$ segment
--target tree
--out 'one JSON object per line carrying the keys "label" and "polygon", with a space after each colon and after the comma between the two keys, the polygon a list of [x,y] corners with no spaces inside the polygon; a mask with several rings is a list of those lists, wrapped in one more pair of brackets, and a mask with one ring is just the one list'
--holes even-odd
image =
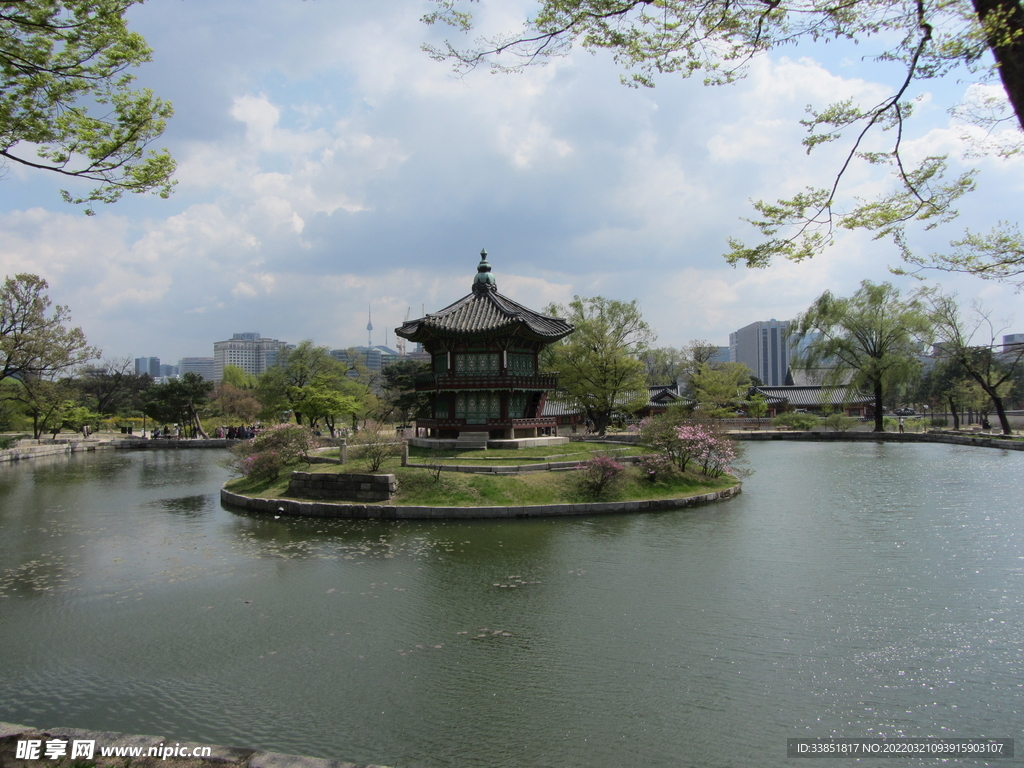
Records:
{"label": "tree", "polygon": [[[539,9],[519,34],[502,34],[464,50],[446,42],[443,47],[423,46],[434,59],[452,62],[459,74],[484,64],[498,71],[516,71],[550,57],[566,54],[575,44],[591,51],[608,50],[629,75],[622,78],[630,86],[654,87],[657,74],[704,75],[706,85],[726,84],[744,76],[746,64],[757,54],[803,41],[875,42],[874,60],[895,63],[897,70],[890,94],[876,104],[861,105],[847,100],[818,109],[808,108],[806,150],[846,137],[847,156],[830,183],[773,203],[755,202],[758,219],[751,221],[764,241],[752,247],[732,238],[728,261],[762,268],[777,256],[799,261],[814,256],[833,241],[836,228],[866,228],[880,237],[891,236],[911,265],[966,271],[1003,280],[1024,273],[1024,238],[1007,226],[996,227],[994,240],[1009,239],[1016,257],[1008,264],[972,240],[970,233],[959,243],[967,252],[917,257],[907,247],[904,234],[907,224],[917,221],[929,228],[955,217],[955,201],[974,187],[973,171],[947,181],[945,156],[926,157],[914,167],[900,153],[906,125],[921,83],[951,74],[976,73],[980,81],[999,78],[1005,98],[980,97],[959,109],[960,118],[990,128],[1004,121],[1013,126],[1015,140],[989,150],[1004,155],[1021,150],[1020,128],[1024,127],[1024,8],[1018,0],[972,0],[972,5],[931,0],[823,0],[709,0],[699,3],[682,0],[541,0]],[[891,168],[895,187],[875,199],[861,201],[845,212],[837,199],[843,176],[856,160]],[[433,0],[438,8],[424,17],[426,24],[446,23],[465,33],[472,29],[472,15],[462,7],[467,0]],[[873,131],[888,132],[887,147],[870,152],[867,137]]]}
{"label": "tree", "polygon": [[745,405],[749,415],[755,418],[758,429],[760,429],[761,421],[766,415],[768,411],[768,405],[764,396],[760,394],[751,395]]}
{"label": "tree", "polygon": [[152,384],[152,378],[147,374],[134,374],[133,361],[129,358],[115,358],[103,361],[101,366],[93,368],[85,368],[73,382],[84,402],[93,410],[102,415],[110,415],[141,409],[141,393]]}
{"label": "tree", "polygon": [[874,401],[874,431],[883,432],[883,398],[889,390],[915,378],[921,372],[918,357],[922,343],[930,337],[932,327],[930,318],[923,304],[917,298],[902,301],[898,290],[889,283],[875,284],[864,280],[859,290],[850,298],[837,297],[826,290],[794,323],[796,343],[807,342],[804,352],[796,360],[796,366],[811,368],[829,366],[826,384],[836,385],[848,382],[852,387],[872,394]]}
{"label": "tree", "polygon": [[222,377],[221,381],[231,385],[240,390],[252,390],[256,388],[257,384],[257,377],[238,366],[228,364],[223,367]]}
{"label": "tree", "polygon": [[601,297],[583,298],[576,296],[567,308],[552,304],[544,310],[547,315],[563,317],[576,328],[571,335],[544,349],[543,368],[559,372],[559,385],[569,399],[584,408],[599,435],[604,435],[614,411],[634,412],[648,401],[645,367],[640,359],[656,336],[643,319],[637,300],[626,302]]}
{"label": "tree", "polygon": [[21,379],[35,378],[48,380],[65,371],[100,355],[99,349],[88,345],[81,327],[69,328],[70,312],[66,306],[57,305],[50,314],[51,301],[46,294],[48,283],[36,275],[21,273],[12,278],[7,276],[0,292],[0,381],[11,376]]}
{"label": "tree", "polygon": [[430,373],[430,362],[405,359],[390,363],[381,370],[381,401],[382,407],[381,420],[386,420],[395,412],[399,412],[403,424],[407,424],[425,408],[428,402],[426,393],[416,391],[415,383],[418,376]]}
{"label": "tree", "polygon": [[331,357],[329,349],[323,346],[315,346],[311,340],[303,340],[294,349],[283,350],[279,356],[277,365],[270,368],[258,378],[257,395],[267,411],[280,412],[289,410],[293,412],[297,424],[303,424],[302,404],[305,397],[305,388],[316,383],[323,385],[325,381],[334,379],[339,385],[344,375],[344,366]]}
{"label": "tree", "polygon": [[[1003,399],[1012,387],[1016,376],[1024,364],[1024,345],[1017,345],[1002,353],[998,349],[996,341],[1002,329],[996,329],[989,315],[979,305],[975,305],[972,319],[964,318],[954,296],[943,295],[935,291],[928,291],[932,312],[932,317],[940,343],[941,354],[954,360],[966,375],[975,381],[990,399],[996,411],[1003,434],[1012,434]],[[982,344],[974,343],[979,333],[983,334]]]}
{"label": "tree", "polygon": [[683,374],[686,368],[685,350],[678,349],[671,347],[659,347],[647,351],[642,358],[646,368],[647,383],[652,386],[668,384],[674,384]]}
{"label": "tree", "polygon": [[190,426],[204,439],[209,439],[203,427],[199,415],[199,409],[205,405],[214,386],[213,382],[205,381],[198,373],[188,372],[178,379],[171,379],[162,384],[152,386],[145,393],[144,413],[159,422],[180,424]]}
{"label": "tree", "polygon": [[722,418],[731,416],[739,404],[746,398],[751,382],[751,370],[743,363],[725,363],[714,369],[704,362],[692,379],[693,394],[703,413],[712,418]]}
{"label": "tree", "polygon": [[30,376],[19,381],[17,385],[6,390],[5,396],[19,405],[21,409],[32,421],[34,438],[38,440],[45,431],[56,435],[64,427],[65,412],[76,406],[76,392],[67,379],[58,381]]}
{"label": "tree", "polygon": [[323,420],[332,437],[336,436],[335,422],[339,417],[359,411],[361,404],[355,397],[345,394],[322,384],[312,384],[304,388],[300,407],[309,420],[309,426],[315,430],[319,421]]}
{"label": "tree", "polygon": [[[222,380],[215,388],[211,400],[212,404],[228,419],[246,424],[254,422],[262,410],[263,406],[252,389],[241,388],[230,383],[226,380]],[[225,369],[233,366],[225,366]]]}
{"label": "tree", "polygon": [[146,148],[163,133],[172,105],[155,97],[149,89],[132,89],[128,70],[149,60],[151,51],[141,36],[128,30],[125,16],[129,8],[142,0],[9,0],[0,4],[0,159],[99,184],[82,196],[62,191],[65,201],[86,205],[86,213],[93,214],[92,203],[117,201],[125,192],[155,192],[165,198],[170,194],[175,163],[166,150],[156,152]]}

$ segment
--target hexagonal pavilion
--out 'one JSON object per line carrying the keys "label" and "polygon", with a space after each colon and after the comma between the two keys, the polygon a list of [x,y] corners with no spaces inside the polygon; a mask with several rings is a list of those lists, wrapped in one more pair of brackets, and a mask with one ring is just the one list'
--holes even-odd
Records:
{"label": "hexagonal pavilion", "polygon": [[416,420],[418,430],[425,429],[430,438],[479,442],[537,437],[555,432],[556,418],[542,415],[547,392],[557,386],[557,374],[538,373],[538,355],[544,347],[570,334],[575,329],[566,320],[538,313],[500,294],[484,249],[473,281],[471,293],[438,312],[407,322],[395,331],[397,335],[421,345],[431,356],[433,372],[417,381],[417,390],[429,393],[430,417]]}

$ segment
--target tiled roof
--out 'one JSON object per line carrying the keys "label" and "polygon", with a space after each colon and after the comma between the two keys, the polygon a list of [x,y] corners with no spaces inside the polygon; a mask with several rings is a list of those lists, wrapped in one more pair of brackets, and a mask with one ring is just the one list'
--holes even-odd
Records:
{"label": "tiled roof", "polygon": [[[681,401],[691,406],[695,402],[679,394],[676,385],[656,385],[648,387],[648,401],[636,410],[647,408],[656,411],[661,411],[674,402]],[[564,391],[553,392],[546,402],[543,414],[547,416],[552,415],[558,416],[584,413],[585,409],[568,397]],[[635,391],[622,392],[615,400],[621,406],[642,400],[642,393]]]}
{"label": "tiled roof", "polygon": [[407,322],[395,331],[397,335],[415,342],[420,342],[436,336],[459,336],[480,334],[493,335],[500,332],[510,332],[518,326],[534,338],[551,343],[571,333],[575,328],[564,319],[544,315],[528,308],[502,295],[493,289],[477,290],[436,313],[431,313],[422,318]]}
{"label": "tiled roof", "polygon": [[811,407],[818,408],[825,404],[832,406],[852,405],[873,402],[873,399],[844,385],[834,386],[806,385],[804,386],[764,386],[754,387],[754,393],[763,394],[770,405],[785,402],[794,407]]}

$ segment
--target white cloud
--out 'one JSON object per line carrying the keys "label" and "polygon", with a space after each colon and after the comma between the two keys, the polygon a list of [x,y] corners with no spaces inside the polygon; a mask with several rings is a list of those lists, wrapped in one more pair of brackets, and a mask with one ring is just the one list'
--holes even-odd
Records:
{"label": "white cloud", "polygon": [[[68,303],[94,342],[113,352],[177,356],[208,353],[211,342],[248,328],[291,341],[307,338],[336,347],[364,343],[367,305],[373,306],[376,342],[411,313],[436,310],[468,292],[480,245],[488,245],[501,291],[534,308],[598,293],[625,300],[638,298],[664,344],[680,345],[698,336],[724,345],[728,332],[757,319],[792,316],[827,288],[849,294],[862,279],[885,280],[894,251],[861,235],[842,233],[837,246],[806,265],[779,264],[763,272],[728,268],[721,259],[728,235],[749,239],[750,198],[777,199],[803,187],[828,183],[847,145],[821,146],[808,158],[800,144],[804,106],[851,98],[873,101],[889,92],[851,65],[832,72],[808,57],[757,58],[746,82],[718,90],[666,77],[653,92],[624,89],[608,56],[577,54],[519,75],[493,76],[480,71],[460,81],[418,49],[422,39],[440,40],[451,32],[422,27],[417,4],[240,2],[224,0],[216,4],[145,5],[132,12],[158,54],[141,79],[174,96],[177,111],[165,139],[179,161],[178,188],[170,201],[132,199],[88,219],[57,202],[58,181],[19,171],[0,181],[0,263],[7,274],[32,270],[50,279],[54,301]],[[982,163],[992,182],[965,213],[974,229],[996,202],[1012,209],[1021,185],[1018,161]],[[905,139],[908,153],[960,152],[959,127],[929,103],[924,127]],[[513,29],[530,3],[512,1],[479,6],[480,34]],[[858,167],[847,177],[847,194],[872,195],[890,182],[875,170]],[[1012,290],[959,283],[965,296],[980,293],[1000,307],[1013,306]],[[217,35],[230,21],[233,35]]]}

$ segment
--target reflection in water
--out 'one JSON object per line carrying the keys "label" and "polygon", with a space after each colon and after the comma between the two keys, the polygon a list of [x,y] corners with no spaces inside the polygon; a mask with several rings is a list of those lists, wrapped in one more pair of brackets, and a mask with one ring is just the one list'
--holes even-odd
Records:
{"label": "reflection in water", "polygon": [[940,446],[787,444],[750,446],[748,458],[757,472],[734,501],[683,512],[557,520],[394,522],[276,518],[222,510],[216,493],[227,474],[212,451],[99,454],[0,469],[0,710],[6,720],[137,732],[395,765],[446,766],[785,766],[785,739],[794,736],[1012,736],[1020,721],[1024,667],[1019,658],[1024,552],[1021,536],[1021,454]]}
{"label": "reflection in water", "polygon": [[208,495],[199,494],[158,500],[149,503],[150,506],[172,512],[178,512],[190,515],[197,515],[201,513],[210,511],[214,508],[215,500]]}

